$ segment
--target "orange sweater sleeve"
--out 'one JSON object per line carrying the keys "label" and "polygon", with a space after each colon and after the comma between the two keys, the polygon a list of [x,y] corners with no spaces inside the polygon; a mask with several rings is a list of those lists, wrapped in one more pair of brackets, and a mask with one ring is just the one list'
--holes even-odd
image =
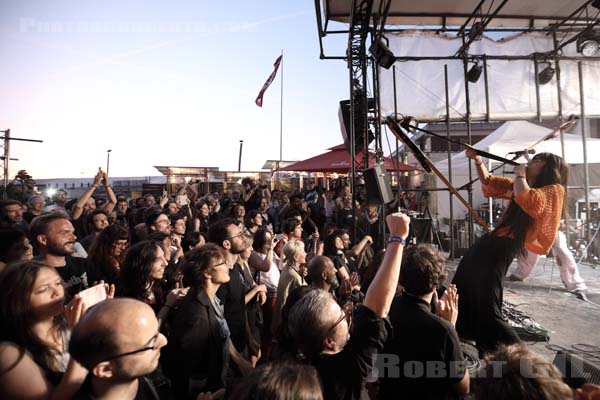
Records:
{"label": "orange sweater sleeve", "polygon": [[482,189],[484,196],[488,197],[505,199],[512,200],[513,196],[513,179],[509,178],[501,177],[490,175],[489,180],[486,184],[482,182]]}
{"label": "orange sweater sleeve", "polygon": [[537,188],[531,188],[520,193],[514,200],[534,221],[527,234],[525,246],[527,249],[537,254],[543,255],[548,253],[555,239],[556,232],[559,226],[564,196],[564,189],[561,185],[555,184]]}

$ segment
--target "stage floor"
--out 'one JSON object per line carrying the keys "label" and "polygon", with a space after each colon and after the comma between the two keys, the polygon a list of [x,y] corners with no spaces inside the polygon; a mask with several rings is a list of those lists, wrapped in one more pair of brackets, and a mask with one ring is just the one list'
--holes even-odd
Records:
{"label": "stage floor", "polygon": [[[600,347],[600,267],[594,268],[587,264],[578,264],[579,270],[588,287],[588,300],[595,303],[596,305],[582,301],[565,289],[560,278],[558,266],[552,258],[541,258],[529,278],[522,282],[515,282],[505,281],[504,294],[504,299],[514,305],[518,305],[517,309],[528,315],[550,332],[549,344],[571,349],[573,344],[585,344]],[[550,360],[554,359],[555,351],[547,348],[547,342],[530,343],[533,349]],[[447,265],[450,280],[458,264],[458,260],[450,260]],[[517,267],[514,261],[509,269],[508,276]]]}

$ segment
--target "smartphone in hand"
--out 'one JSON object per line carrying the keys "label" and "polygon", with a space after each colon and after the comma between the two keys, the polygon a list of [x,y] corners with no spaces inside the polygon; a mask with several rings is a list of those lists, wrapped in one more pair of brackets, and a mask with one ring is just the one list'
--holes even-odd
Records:
{"label": "smartphone in hand", "polygon": [[101,283],[79,292],[79,295],[83,301],[86,308],[89,308],[98,303],[106,299],[107,297],[105,286],[103,283]]}

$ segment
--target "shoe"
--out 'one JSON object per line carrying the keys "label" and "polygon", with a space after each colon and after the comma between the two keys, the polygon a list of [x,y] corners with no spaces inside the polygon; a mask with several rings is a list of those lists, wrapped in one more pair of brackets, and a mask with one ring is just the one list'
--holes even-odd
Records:
{"label": "shoe", "polygon": [[511,274],[508,278],[509,281],[518,282],[522,282],[523,280],[523,279],[513,274]]}
{"label": "shoe", "polygon": [[573,294],[574,294],[576,298],[581,299],[579,300],[587,301],[587,297],[586,295],[587,291],[586,290],[576,289],[571,291],[569,291]]}

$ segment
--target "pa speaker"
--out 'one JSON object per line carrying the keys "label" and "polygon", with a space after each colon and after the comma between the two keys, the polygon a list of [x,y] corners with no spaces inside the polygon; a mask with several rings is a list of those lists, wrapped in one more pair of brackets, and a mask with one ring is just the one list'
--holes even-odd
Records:
{"label": "pa speaker", "polygon": [[[375,106],[375,102],[374,98],[367,98],[367,110],[365,110],[360,100],[364,93],[359,91],[356,94],[355,104],[356,104],[356,117],[354,121],[355,133],[355,138],[354,142],[355,146],[355,151],[361,151],[364,147],[365,138],[364,134],[367,133],[367,143],[371,143],[374,139],[374,134],[365,124],[366,114],[371,111],[374,111]],[[340,105],[338,114],[342,136],[346,148],[349,154],[351,150],[350,145],[351,119],[350,108],[350,100],[340,101]]]}
{"label": "pa speaker", "polygon": [[600,383],[600,366],[597,361],[595,363],[591,360],[585,359],[577,355],[568,352],[558,351],[555,357],[553,363],[560,371],[565,382],[571,387],[576,389],[587,383],[599,385]]}
{"label": "pa speaker", "polygon": [[363,170],[363,176],[365,184],[365,189],[367,201],[370,204],[386,204],[394,200],[392,189],[389,182],[389,177],[383,164],[376,164],[374,167]]}

